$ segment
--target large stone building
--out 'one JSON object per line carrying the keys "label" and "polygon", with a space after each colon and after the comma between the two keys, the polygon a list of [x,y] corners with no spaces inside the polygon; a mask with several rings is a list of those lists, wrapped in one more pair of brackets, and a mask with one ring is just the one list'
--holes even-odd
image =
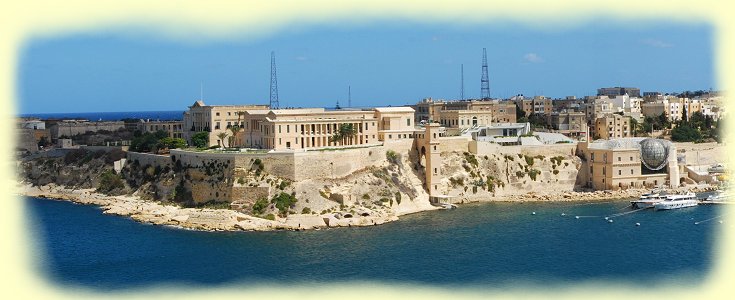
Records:
{"label": "large stone building", "polygon": [[[489,122],[494,123],[512,123],[516,121],[515,105],[511,102],[507,101],[491,100],[477,100],[455,101],[432,100],[431,98],[426,98],[412,107],[416,110],[415,119],[419,122],[427,122],[431,121],[445,124],[454,123],[449,120],[442,121],[442,112],[449,111],[469,111],[464,113],[465,116],[473,112],[477,112],[477,119],[489,117]],[[454,118],[455,114],[448,114],[444,116]]]}
{"label": "large stone building", "polygon": [[492,111],[455,110],[443,110],[438,114],[440,115],[439,122],[441,125],[449,128],[457,128],[461,130],[463,129],[480,126],[489,125],[492,123]]}
{"label": "large stone building", "polygon": [[[207,106],[198,100],[184,115],[184,127],[192,129],[185,135],[190,144],[193,133],[204,131],[209,132],[209,145],[233,146],[249,148],[281,150],[294,149],[303,149],[376,144],[380,142],[413,138],[414,130],[414,109],[407,107],[385,107],[363,110],[326,110],[322,108],[292,109],[268,109],[262,106],[240,106],[239,110],[227,105],[222,111],[216,107],[209,112],[210,120],[196,121],[196,116],[204,116],[200,109]],[[239,125],[239,130],[230,130],[235,125]],[[224,140],[219,136],[223,132]]]}
{"label": "large stone building", "polygon": [[555,131],[571,138],[578,139],[586,137],[588,129],[585,113],[581,112],[566,111],[554,112],[549,115],[549,122],[551,126]]}
{"label": "large stone building", "polygon": [[598,96],[607,96],[613,98],[617,96],[627,95],[631,97],[641,97],[640,90],[639,88],[629,87],[607,87],[605,88],[600,88],[596,91]]}
{"label": "large stone building", "polygon": [[675,146],[669,141],[647,138],[621,138],[608,140],[599,140],[592,142],[583,142],[578,144],[578,152],[583,158],[584,162],[580,171],[585,185],[596,190],[615,190],[628,188],[659,187],[667,186],[674,188],[679,186],[679,172]]}
{"label": "large stone building", "polygon": [[606,114],[595,119],[594,134],[595,139],[606,139],[621,138],[632,137],[631,132],[630,117],[617,114]]}
{"label": "large stone building", "polygon": [[90,132],[108,131],[112,132],[125,129],[125,123],[122,121],[99,121],[77,120],[46,120],[47,128],[48,128],[51,139],[55,141],[57,139],[61,137],[69,137]]}
{"label": "large stone building", "polygon": [[183,138],[183,121],[158,121],[142,120],[136,124],[136,129],[144,133],[154,133],[158,131],[165,131],[169,137],[174,138]]}
{"label": "large stone building", "polygon": [[183,117],[183,137],[191,144],[191,137],[198,132],[208,132],[209,136],[208,145],[217,145],[221,142],[217,136],[221,133],[231,134],[230,127],[239,123],[243,127],[242,113],[247,110],[259,109],[264,110],[269,109],[269,105],[206,105],[203,101],[199,100],[189,107],[189,110],[184,112]]}

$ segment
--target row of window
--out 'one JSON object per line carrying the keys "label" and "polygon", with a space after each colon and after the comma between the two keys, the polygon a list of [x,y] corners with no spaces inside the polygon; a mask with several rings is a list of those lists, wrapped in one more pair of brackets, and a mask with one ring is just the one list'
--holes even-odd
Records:
{"label": "row of window", "polygon": [[[595,160],[595,156],[593,151],[590,155],[590,159],[593,163]],[[607,153],[603,153],[603,162],[607,162]],[[622,161],[622,156],[618,156],[617,159],[618,162]],[[633,161],[635,157],[631,156],[629,157],[629,161]]]}
{"label": "row of window", "polygon": [[[606,175],[606,167],[603,167],[602,171],[602,175]],[[593,168],[593,166],[590,166],[590,174],[593,175],[594,175]],[[630,171],[630,175],[634,175],[634,171],[632,168]],[[618,175],[622,176],[622,170],[618,170]]]}

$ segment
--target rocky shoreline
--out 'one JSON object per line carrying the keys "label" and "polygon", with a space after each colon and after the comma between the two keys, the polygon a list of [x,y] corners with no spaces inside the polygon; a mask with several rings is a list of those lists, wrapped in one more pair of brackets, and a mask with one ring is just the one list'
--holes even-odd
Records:
{"label": "rocky shoreline", "polygon": [[[125,216],[142,223],[173,226],[185,229],[204,231],[262,231],[285,230],[303,230],[335,227],[374,226],[398,220],[398,216],[441,208],[436,207],[405,210],[393,214],[343,216],[337,213],[329,213],[320,215],[306,214],[293,214],[286,217],[269,220],[252,216],[231,209],[185,208],[143,200],[135,196],[112,196],[96,193],[94,189],[71,189],[53,184],[42,186],[33,186],[27,183],[18,183],[19,193],[24,196],[70,201],[75,203],[100,206],[105,214]],[[590,201],[635,198],[650,190],[640,189],[629,189],[618,191],[567,192],[555,194],[538,194],[532,193],[489,198],[485,201],[467,201],[470,202],[512,202],[545,201],[561,202],[566,201]],[[702,186],[701,187],[672,189],[667,192],[679,192],[687,190],[694,192],[714,191],[714,187]]]}

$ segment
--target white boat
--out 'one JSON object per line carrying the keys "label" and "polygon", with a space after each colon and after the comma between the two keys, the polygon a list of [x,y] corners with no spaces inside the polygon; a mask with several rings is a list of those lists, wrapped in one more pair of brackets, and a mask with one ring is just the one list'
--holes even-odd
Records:
{"label": "white boat", "polygon": [[659,202],[654,204],[654,209],[659,210],[666,210],[697,206],[698,205],[698,201],[695,194],[691,192],[687,192],[686,194],[668,195],[665,200]]}
{"label": "white boat", "polygon": [[666,199],[666,195],[662,195],[659,191],[653,189],[653,191],[641,195],[639,199],[630,201],[633,208],[641,209],[646,208],[653,208],[655,203],[661,202]]}
{"label": "white boat", "polygon": [[718,190],[717,192],[710,195],[705,199],[701,201],[703,202],[701,203],[710,204],[715,204],[730,203],[730,198],[731,200],[732,196],[729,192],[722,190]]}

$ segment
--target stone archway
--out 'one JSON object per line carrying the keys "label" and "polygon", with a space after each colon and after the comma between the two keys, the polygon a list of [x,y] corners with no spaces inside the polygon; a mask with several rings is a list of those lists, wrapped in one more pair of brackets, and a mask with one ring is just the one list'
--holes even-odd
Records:
{"label": "stone archway", "polygon": [[419,152],[419,159],[418,161],[420,166],[424,168],[426,167],[426,150],[425,146],[422,146],[420,151]]}

